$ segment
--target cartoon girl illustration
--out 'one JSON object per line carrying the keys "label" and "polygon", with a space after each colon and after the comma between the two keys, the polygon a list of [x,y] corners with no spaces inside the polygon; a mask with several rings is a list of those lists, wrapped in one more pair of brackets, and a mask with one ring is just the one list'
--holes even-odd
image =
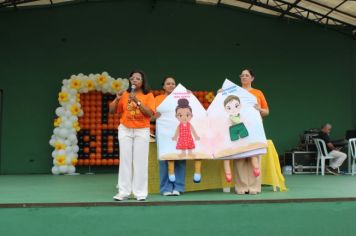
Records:
{"label": "cartoon girl illustration", "polygon": [[[196,141],[200,140],[200,139],[196,132],[194,128],[189,122],[193,118],[192,109],[189,105],[189,101],[184,98],[178,99],[178,104],[176,108],[176,117],[179,121],[181,123],[177,126],[175,134],[172,138],[173,141],[177,141],[176,148],[177,150],[181,150],[181,153],[177,156],[182,157],[188,156],[189,157],[196,157],[192,150],[196,147],[193,139],[193,135]],[[199,183],[201,180],[201,160],[195,160],[195,171],[193,179],[195,183]],[[168,161],[168,165],[169,179],[171,182],[175,182],[174,167],[174,161]]]}
{"label": "cartoon girl illustration", "polygon": [[[229,132],[231,141],[236,141],[249,135],[246,127],[243,122],[242,122],[240,117],[241,105],[239,97],[234,95],[229,95],[224,101],[224,106],[225,110],[229,116],[230,122],[231,122],[231,126],[229,128]],[[230,161],[228,160],[224,160],[224,164],[225,176],[227,182],[231,182],[232,178],[231,170],[230,165]],[[251,157],[256,159],[257,160],[252,160],[253,170],[253,172],[256,177],[260,175],[260,172],[257,157]]]}

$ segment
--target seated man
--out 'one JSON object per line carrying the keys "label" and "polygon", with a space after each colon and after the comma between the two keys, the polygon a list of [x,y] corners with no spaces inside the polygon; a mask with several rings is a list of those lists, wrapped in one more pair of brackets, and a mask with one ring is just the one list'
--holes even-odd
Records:
{"label": "seated man", "polygon": [[338,166],[339,168],[347,157],[348,156],[344,153],[340,151],[341,147],[335,147],[331,140],[330,139],[329,134],[332,127],[331,124],[326,123],[326,124],[321,127],[321,131],[319,133],[319,138],[324,140],[325,144],[326,144],[327,150],[330,153],[328,154],[334,157],[334,158],[330,160],[330,164],[328,168],[326,168],[326,172],[327,172],[334,175],[338,175],[337,170]]}

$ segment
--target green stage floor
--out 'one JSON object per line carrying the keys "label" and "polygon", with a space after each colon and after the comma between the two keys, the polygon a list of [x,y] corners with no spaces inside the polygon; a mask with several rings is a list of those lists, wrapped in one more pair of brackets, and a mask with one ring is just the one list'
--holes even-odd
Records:
{"label": "green stage floor", "polygon": [[[113,203],[112,197],[116,192],[115,186],[117,179],[117,174],[98,174],[96,175],[62,176],[44,175],[6,175],[0,176],[0,207],[7,204],[32,203],[40,204],[61,203],[86,203],[90,204],[99,203]],[[263,201],[279,202],[288,201],[324,201],[341,200],[356,201],[356,176],[326,176],[304,175],[286,176],[286,183],[288,188],[288,192],[273,192],[271,186],[264,186],[262,194],[254,195],[237,195],[233,193],[233,188],[231,193],[223,193],[221,189],[193,192],[188,192],[178,197],[167,197],[156,194],[151,194],[145,203],[158,203],[183,202],[225,201],[254,201],[258,202]],[[129,200],[124,203],[138,203],[134,200]]]}
{"label": "green stage floor", "polygon": [[102,174],[102,175],[58,176],[46,175],[0,176],[0,235],[23,236],[96,236],[100,235],[111,236],[151,235],[188,236],[202,235],[207,236],[227,235],[252,236],[259,235],[263,236],[268,235],[276,236],[355,235],[356,229],[356,176],[286,176],[289,192],[273,192],[271,187],[263,187],[263,193],[256,196],[246,195],[242,196],[231,193],[223,193],[219,190],[190,192],[178,197],[165,197],[158,195],[150,195],[148,201],[143,203],[132,200],[124,202],[113,202],[111,197],[115,194],[116,174]]}

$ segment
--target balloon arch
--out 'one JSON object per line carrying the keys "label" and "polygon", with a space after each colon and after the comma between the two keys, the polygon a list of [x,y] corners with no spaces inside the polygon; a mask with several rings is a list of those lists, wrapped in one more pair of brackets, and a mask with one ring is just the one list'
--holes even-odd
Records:
{"label": "balloon arch", "polygon": [[[53,162],[52,173],[56,175],[61,174],[71,174],[75,173],[78,162],[78,153],[81,149],[78,145],[78,139],[77,134],[81,129],[79,120],[84,114],[83,108],[81,104],[81,94],[100,92],[103,94],[113,95],[121,90],[125,90],[128,88],[129,84],[128,80],[120,78],[116,79],[111,77],[108,73],[104,72],[102,74],[98,74],[82,75],[84,74],[73,75],[68,79],[63,80],[61,90],[58,95],[58,99],[60,106],[55,111],[57,117],[54,119],[54,130],[49,142],[54,149],[52,153]],[[89,161],[96,162],[95,158]]]}

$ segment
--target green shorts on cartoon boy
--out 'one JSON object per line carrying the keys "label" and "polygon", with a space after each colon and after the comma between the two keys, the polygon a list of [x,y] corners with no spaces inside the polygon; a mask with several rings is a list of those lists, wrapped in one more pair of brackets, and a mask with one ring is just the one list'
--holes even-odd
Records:
{"label": "green shorts on cartoon boy", "polygon": [[[229,118],[231,122],[231,126],[229,128],[230,137],[231,141],[235,141],[248,136],[248,132],[243,122],[242,123],[240,117],[241,105],[240,100],[238,96],[233,95],[229,95],[224,101],[224,105],[225,111],[229,114]],[[231,172],[230,161],[225,159],[224,164],[224,168],[226,181],[230,183],[232,180],[232,176]]]}
{"label": "green shorts on cartoon boy", "polygon": [[233,95],[229,95],[224,101],[224,105],[225,111],[229,114],[229,118],[232,124],[229,129],[230,133],[230,137],[231,141],[235,141],[248,136],[248,132],[243,122],[242,123],[240,117],[241,105],[240,100],[238,96]]}

